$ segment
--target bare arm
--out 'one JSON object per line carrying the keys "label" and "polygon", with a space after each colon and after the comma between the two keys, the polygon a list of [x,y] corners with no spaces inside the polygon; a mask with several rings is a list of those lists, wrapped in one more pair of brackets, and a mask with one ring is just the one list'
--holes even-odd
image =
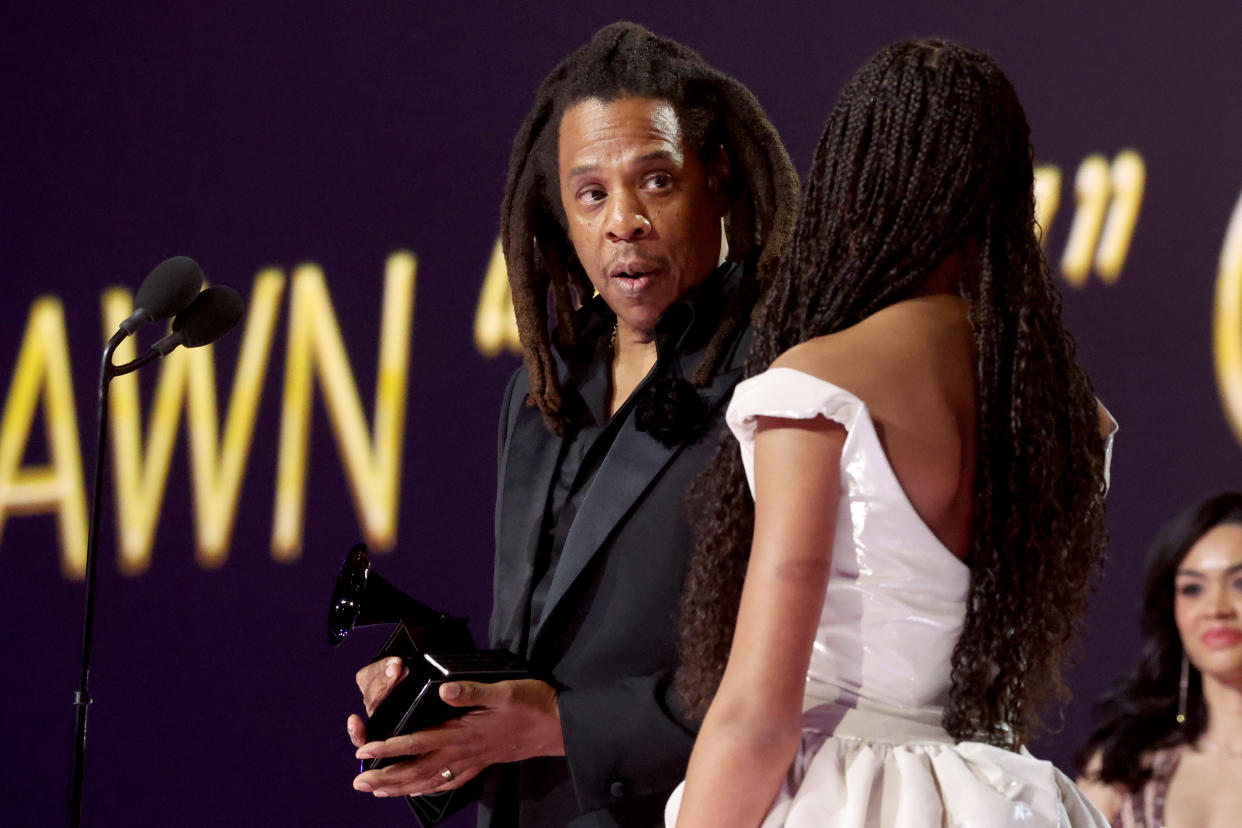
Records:
{"label": "bare arm", "polygon": [[691,759],[677,828],[759,825],[792,762],[800,739],[801,707],[806,672],[822,607],[830,566],[840,485],[839,464],[846,433],[839,425],[823,418],[796,420],[762,417],[755,443],[756,504],[754,537],[732,649],[722,683],[708,713]]}

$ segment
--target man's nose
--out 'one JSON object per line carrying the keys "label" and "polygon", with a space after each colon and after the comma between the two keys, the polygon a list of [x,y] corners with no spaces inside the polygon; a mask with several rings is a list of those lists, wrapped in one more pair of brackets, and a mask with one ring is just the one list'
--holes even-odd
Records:
{"label": "man's nose", "polygon": [[646,214],[641,200],[629,193],[620,192],[614,194],[609,203],[609,211],[605,229],[606,236],[611,241],[634,241],[651,233],[652,225]]}

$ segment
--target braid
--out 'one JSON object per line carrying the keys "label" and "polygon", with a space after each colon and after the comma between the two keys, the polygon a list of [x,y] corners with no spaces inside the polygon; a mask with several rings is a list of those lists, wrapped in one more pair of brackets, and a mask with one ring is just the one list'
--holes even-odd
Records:
{"label": "braid", "polygon": [[530,385],[529,400],[540,408],[550,429],[563,434],[566,424],[549,329],[549,299],[555,315],[558,343],[563,346],[576,344],[580,335],[576,310],[591,293],[591,285],[569,242],[566,217],[560,200],[557,160],[557,134],[563,113],[586,98],[610,101],[629,96],[666,100],[674,107],[687,142],[707,161],[723,150],[732,163],[728,191],[730,206],[726,227],[730,260],[741,261],[753,255],[758,266],[729,307],[694,374],[693,383],[701,387],[710,383],[739,331],[745,326],[760,285],[769,282],[793,228],[798,184],[796,174],[774,128],[753,96],[741,83],[711,67],[694,51],[630,23],[617,23],[600,30],[588,44],[575,51],[547,76],[514,142],[501,217],[501,237]]}
{"label": "braid", "polygon": [[[943,724],[953,736],[1015,747],[1040,723],[1035,712],[1041,702],[1066,695],[1059,665],[1085,611],[1087,584],[1098,569],[1105,540],[1101,484],[1103,455],[1090,380],[1076,362],[1073,341],[1061,322],[1060,301],[1034,233],[1032,156],[1025,117],[1011,85],[994,63],[979,52],[945,41],[909,41],[885,49],[860,69],[840,96],[818,146],[787,257],[757,310],[746,374],[759,374],[783,351],[807,339],[847,329],[876,311],[914,295],[946,257],[977,244],[977,261],[969,261],[962,285],[976,352],[978,450],[966,620],[952,659],[952,691]],[[703,713],[717,686],[728,654],[753,528],[753,507],[736,446],[725,443],[692,488],[700,537],[683,602],[681,641],[684,661],[675,685],[691,710]]]}
{"label": "braid", "polygon": [[539,232],[548,222],[544,199],[545,188],[542,170],[530,160],[548,152],[549,137],[546,128],[552,113],[552,102],[542,94],[557,76],[555,71],[541,86],[537,103],[525,120],[515,138],[501,214],[501,235],[518,329],[530,382],[532,399],[538,400],[548,426],[559,433],[564,427],[556,416],[561,404],[548,328],[547,297],[551,281],[546,260],[547,254],[528,241],[537,237],[556,238]]}

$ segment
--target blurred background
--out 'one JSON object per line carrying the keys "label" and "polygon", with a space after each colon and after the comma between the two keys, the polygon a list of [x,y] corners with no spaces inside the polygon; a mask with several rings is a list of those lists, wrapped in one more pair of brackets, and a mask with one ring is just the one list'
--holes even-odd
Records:
{"label": "blurred background", "polygon": [[386,578],[437,607],[468,617],[483,641],[490,604],[496,415],[507,376],[521,363],[511,350],[503,272],[492,259],[510,143],[542,76],[597,28],[622,16],[690,45],[755,91],[803,174],[837,91],[871,52],[905,35],[946,35],[989,50],[1015,83],[1033,127],[1045,248],[1063,289],[1066,317],[1101,396],[1120,422],[1109,501],[1110,557],[1093,604],[1063,723],[1031,748],[1073,774],[1070,752],[1090,727],[1092,702],[1135,658],[1144,548],[1163,519],[1206,493],[1238,485],[1242,412],[1242,51],[1242,6],[1232,3],[1043,2],[797,2],[629,3],[623,12],[596,2],[499,4],[305,2],[83,5],[54,1],[9,9],[0,39],[0,198],[0,376],[0,594],[0,663],[5,667],[0,787],[5,825],[54,825],[64,820],[81,631],[86,515],[95,450],[95,393],[101,349],[147,271],[171,254],[196,257],[211,282],[236,287],[248,301],[247,317],[227,339],[115,383],[109,492],[104,504],[85,795],[85,825],[412,825],[404,805],[356,793],[344,718],[360,707],[352,677],[384,637],[364,630],[332,650],[323,623],[331,585],[346,549],[364,539]]}

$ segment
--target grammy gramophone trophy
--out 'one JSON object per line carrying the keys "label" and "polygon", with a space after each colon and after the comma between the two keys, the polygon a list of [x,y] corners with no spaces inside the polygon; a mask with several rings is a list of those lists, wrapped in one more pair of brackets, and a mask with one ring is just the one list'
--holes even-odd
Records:
{"label": "grammy gramophone trophy", "polygon": [[[400,656],[409,673],[377,707],[367,722],[367,739],[374,741],[411,733],[466,713],[468,708],[452,707],[439,699],[439,686],[450,681],[492,682],[531,677],[526,663],[516,655],[504,650],[478,650],[474,645],[464,619],[435,611],[390,584],[371,568],[365,544],[357,543],[347,554],[335,584],[328,612],[328,637],[334,646],[342,642],[353,628],[381,624],[396,624],[390,636],[371,661]],[[432,826],[474,799],[476,778],[457,790],[437,795],[405,798],[423,825]],[[385,758],[362,760],[362,770],[380,767],[400,759]]]}

